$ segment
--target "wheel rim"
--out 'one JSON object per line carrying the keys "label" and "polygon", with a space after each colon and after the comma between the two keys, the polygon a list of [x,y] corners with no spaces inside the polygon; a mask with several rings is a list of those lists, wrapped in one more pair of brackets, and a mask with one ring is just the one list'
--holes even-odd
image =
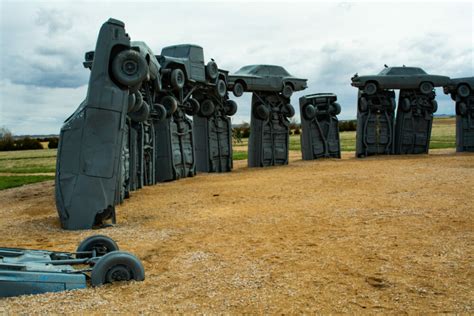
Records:
{"label": "wheel rim", "polygon": [[127,281],[131,279],[131,271],[126,267],[122,265],[118,265],[113,267],[107,272],[106,277],[106,282],[109,283],[117,282],[122,281]]}
{"label": "wheel rim", "polygon": [[135,74],[138,70],[138,65],[136,61],[132,60],[125,60],[122,66],[122,71],[126,74],[130,76]]}

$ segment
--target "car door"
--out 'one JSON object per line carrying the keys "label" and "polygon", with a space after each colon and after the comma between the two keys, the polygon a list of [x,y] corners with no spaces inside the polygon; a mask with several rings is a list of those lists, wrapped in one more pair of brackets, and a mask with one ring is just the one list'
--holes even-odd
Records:
{"label": "car door", "polygon": [[191,78],[199,82],[205,82],[206,78],[205,77],[205,70],[203,54],[202,49],[198,47],[192,47],[191,45],[190,49],[189,56],[191,67]]}

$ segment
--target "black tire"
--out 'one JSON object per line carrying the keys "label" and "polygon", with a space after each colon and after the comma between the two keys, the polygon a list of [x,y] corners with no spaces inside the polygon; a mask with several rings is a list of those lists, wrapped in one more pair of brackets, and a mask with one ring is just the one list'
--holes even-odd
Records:
{"label": "black tire", "polygon": [[244,91],[244,87],[242,83],[241,82],[237,82],[234,84],[233,91],[234,96],[239,97],[243,95]]}
{"label": "black tire", "polygon": [[135,111],[131,113],[129,113],[129,115],[132,120],[133,121],[138,122],[142,122],[146,121],[149,117],[150,111],[150,106],[144,101],[143,100],[142,105],[138,111]]}
{"label": "black tire", "polygon": [[285,104],[283,107],[283,112],[286,117],[289,118],[293,117],[295,115],[295,111],[294,107],[290,104]]}
{"label": "black tire", "polygon": [[128,107],[127,111],[128,113],[132,112],[132,111],[134,108],[136,100],[136,98],[135,94],[129,94],[128,99]]}
{"label": "black tire", "polygon": [[187,102],[187,106],[185,110],[185,113],[190,116],[194,116],[195,115],[199,112],[200,108],[200,106],[199,101],[193,98],[189,98]]}
{"label": "black tire", "polygon": [[116,81],[123,85],[128,87],[132,87],[137,85],[143,81],[146,77],[148,73],[148,66],[146,60],[137,52],[133,50],[124,50],[117,55],[112,62],[111,70],[113,76]]}
{"label": "black tire", "polygon": [[469,86],[465,84],[462,84],[457,87],[457,94],[462,97],[467,97],[469,96],[471,92]]}
{"label": "black tire", "polygon": [[213,114],[215,110],[215,106],[211,99],[205,99],[201,104],[200,109],[198,114],[203,117],[209,117]]}
{"label": "black tire", "polygon": [[368,102],[366,98],[362,97],[359,100],[359,102],[358,107],[360,112],[367,112],[368,110]]}
{"label": "black tire", "polygon": [[186,80],[185,74],[184,73],[182,69],[177,68],[172,71],[171,74],[170,82],[173,89],[178,90],[182,89],[184,87]]}
{"label": "black tire", "polygon": [[165,96],[161,101],[161,103],[164,107],[166,109],[167,117],[171,117],[176,111],[178,107],[178,102],[175,97],[169,96]]}
{"label": "black tire", "polygon": [[219,79],[216,84],[216,90],[217,94],[221,97],[224,97],[226,95],[227,91],[227,87],[225,81],[221,79]]}
{"label": "black tire", "polygon": [[154,103],[154,109],[156,114],[156,118],[158,121],[162,121],[166,118],[167,114],[167,112],[164,106],[161,104],[156,103],[155,105]]}
{"label": "black tire", "polygon": [[115,251],[107,254],[100,258],[93,267],[91,274],[91,286],[100,286],[107,283],[134,280],[139,281],[143,281],[145,277],[144,267],[138,258],[127,252],[119,251]]}
{"label": "black tire", "polygon": [[[114,240],[109,237],[102,235],[93,235],[83,240],[77,247],[76,252],[89,252],[95,250],[96,252],[96,256],[102,256],[110,252],[119,250],[119,247]],[[77,254],[76,257],[81,258],[91,257],[91,255],[85,254]]]}
{"label": "black tire", "polygon": [[224,109],[225,115],[229,116],[233,116],[237,112],[238,106],[236,102],[232,100],[227,100],[224,105]]}
{"label": "black tire", "polygon": [[339,103],[335,102],[332,105],[331,103],[330,113],[335,116],[336,115],[340,114],[341,110],[341,107]]}
{"label": "black tire", "polygon": [[205,69],[207,77],[213,80],[217,78],[218,76],[218,68],[217,64],[213,61],[209,61],[206,66]]}
{"label": "black tire", "polygon": [[431,102],[432,106],[432,113],[435,113],[436,112],[438,108],[438,104],[436,100],[432,100]]}
{"label": "black tire", "polygon": [[311,104],[307,104],[302,107],[302,113],[303,117],[307,120],[312,120],[316,115],[316,108]]}
{"label": "black tire", "polygon": [[364,92],[368,95],[372,95],[376,93],[378,88],[377,89],[377,84],[373,82],[369,82],[365,85],[364,89]]}
{"label": "black tire", "polygon": [[457,114],[463,116],[467,114],[467,107],[466,103],[462,102],[460,102],[457,107],[459,109],[457,109],[459,114]]}
{"label": "black tire", "polygon": [[131,108],[129,112],[132,113],[139,110],[142,106],[143,102],[143,98],[142,94],[138,91],[134,93],[135,99],[135,103],[133,107]]}
{"label": "black tire", "polygon": [[429,82],[422,82],[419,87],[420,92],[426,95],[430,94],[433,90],[433,84]]}
{"label": "black tire", "polygon": [[401,110],[404,112],[409,112],[411,109],[411,104],[409,99],[407,98],[403,98],[401,101],[400,107],[401,105]]}
{"label": "black tire", "polygon": [[293,89],[290,84],[285,84],[282,90],[282,94],[284,97],[289,99],[292,95],[293,93]]}
{"label": "black tire", "polygon": [[261,104],[257,104],[254,108],[254,114],[256,117],[257,118],[261,120],[266,120],[269,118],[270,114],[270,110],[266,105],[259,103]]}

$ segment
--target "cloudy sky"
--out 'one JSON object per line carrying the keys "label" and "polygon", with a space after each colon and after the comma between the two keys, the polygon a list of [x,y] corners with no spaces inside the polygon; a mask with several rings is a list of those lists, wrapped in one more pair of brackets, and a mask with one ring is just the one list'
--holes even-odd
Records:
{"label": "cloudy sky", "polygon": [[[143,40],[158,54],[163,46],[182,43],[194,43],[203,46],[206,59],[214,58],[220,67],[234,72],[243,65],[260,63],[281,65],[294,75],[308,79],[308,90],[293,94],[292,103],[297,107],[300,95],[321,92],[332,92],[337,94],[342,107],[341,119],[350,119],[356,116],[356,89],[350,86],[350,78],[354,73],[371,74],[379,72],[384,64],[420,66],[430,73],[458,77],[474,75],[474,2],[414,2],[260,2],[225,1],[221,2],[183,1],[164,2],[154,1],[10,1],[0,0],[0,73],[0,126],[7,127],[15,134],[57,134],[64,119],[72,113],[86,95],[89,71],[82,67],[84,52],[94,49],[100,25],[110,17],[124,21],[132,40]],[[236,99],[240,108],[233,120],[234,124],[250,120],[250,94]],[[437,88],[439,107],[438,114],[453,114],[454,103]]]}

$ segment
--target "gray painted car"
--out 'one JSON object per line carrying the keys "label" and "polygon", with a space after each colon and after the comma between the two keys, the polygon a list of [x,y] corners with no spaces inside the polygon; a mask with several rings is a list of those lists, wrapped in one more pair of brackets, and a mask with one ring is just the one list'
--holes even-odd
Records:
{"label": "gray painted car", "polygon": [[424,94],[428,94],[432,91],[434,87],[445,86],[448,82],[450,78],[446,76],[434,75],[427,74],[423,69],[416,67],[409,67],[403,66],[401,67],[387,67],[378,74],[374,75],[360,76],[356,74],[351,78],[352,82],[351,85],[365,91],[366,94],[371,95],[375,94],[377,90],[390,89],[419,89]]}
{"label": "gray painted car", "polygon": [[288,73],[283,67],[275,65],[248,65],[243,67],[234,73],[228,76],[228,86],[233,92],[235,96],[240,97],[244,92],[265,91],[273,91],[282,92],[283,96],[287,98],[290,98],[293,92],[303,90],[307,88],[307,79],[297,78]]}
{"label": "gray painted car", "polygon": [[456,96],[460,95],[458,96],[465,98],[469,96],[473,91],[474,93],[474,77],[466,77],[462,78],[458,78],[450,79],[447,84],[443,87],[443,90],[445,94],[451,94],[452,99],[456,102]]}

